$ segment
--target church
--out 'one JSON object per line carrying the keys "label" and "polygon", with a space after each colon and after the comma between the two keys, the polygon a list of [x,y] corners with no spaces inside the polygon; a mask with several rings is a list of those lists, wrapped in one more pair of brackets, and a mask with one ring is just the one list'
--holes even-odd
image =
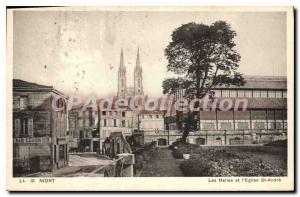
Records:
{"label": "church", "polygon": [[139,49],[138,47],[137,53],[136,64],[134,70],[134,87],[127,87],[126,68],[125,63],[124,65],[123,49],[121,49],[120,63],[118,71],[118,88],[117,97],[120,98],[125,98],[133,96],[142,95],[144,95],[143,88],[142,68],[140,64],[140,60]]}

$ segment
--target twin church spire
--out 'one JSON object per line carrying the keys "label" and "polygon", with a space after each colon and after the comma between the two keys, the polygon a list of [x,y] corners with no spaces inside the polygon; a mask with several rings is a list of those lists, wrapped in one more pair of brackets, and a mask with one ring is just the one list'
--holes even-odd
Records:
{"label": "twin church spire", "polygon": [[126,71],[126,67],[124,63],[123,50],[121,48],[120,63],[118,71],[118,92],[117,94],[118,98],[125,98],[129,96],[143,95],[144,94],[143,89],[142,66],[141,68],[140,62],[139,47],[137,51],[136,64],[134,70],[134,87],[127,87]]}

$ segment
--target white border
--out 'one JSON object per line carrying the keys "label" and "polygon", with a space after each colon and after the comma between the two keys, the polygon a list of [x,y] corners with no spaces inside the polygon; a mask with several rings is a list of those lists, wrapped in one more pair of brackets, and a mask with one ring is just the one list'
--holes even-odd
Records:
{"label": "white border", "polygon": [[[50,1],[42,1],[38,2],[33,0],[26,0],[28,1],[20,0],[18,1],[12,0],[7,3],[1,3],[1,9],[2,13],[1,18],[1,35],[5,35],[5,5],[15,6],[28,5],[28,6],[47,5],[59,5],[80,6],[84,5],[85,6],[117,6],[121,5],[130,6],[134,5],[139,6],[183,6],[191,6],[217,5],[224,5],[228,6],[232,5],[236,6],[237,5],[267,6],[273,5],[295,5],[299,8],[299,2],[287,0],[288,1],[267,1],[263,0],[245,1],[230,1],[212,0],[205,2],[201,2],[192,0],[188,2],[186,1],[173,0],[173,1],[158,0],[154,0],[150,2],[145,3],[137,0],[126,1],[118,0],[119,1],[113,0],[109,1],[105,0],[101,1],[101,3],[96,3],[92,1],[80,1],[74,0],[69,2],[63,1],[54,0]],[[1,97],[0,103],[2,111],[0,121],[2,127],[2,131],[5,131],[5,115],[6,111],[5,109],[6,103],[5,105],[6,100],[5,96],[6,92],[5,75],[5,67],[1,66],[0,74],[2,74],[1,79],[2,79],[0,85],[3,97]],[[1,58],[2,62],[2,65],[5,65],[5,54],[6,50],[5,45],[5,41],[6,39],[2,37],[1,42],[2,50],[2,54]],[[0,162],[2,171],[1,172],[3,178],[5,175],[5,171],[4,162]],[[3,147],[2,150],[5,150],[5,138],[3,133],[2,138],[2,143]],[[5,154],[0,154],[3,156],[2,161],[5,161]],[[1,186],[5,187],[5,182],[1,182]],[[2,181],[5,179],[1,179]]]}

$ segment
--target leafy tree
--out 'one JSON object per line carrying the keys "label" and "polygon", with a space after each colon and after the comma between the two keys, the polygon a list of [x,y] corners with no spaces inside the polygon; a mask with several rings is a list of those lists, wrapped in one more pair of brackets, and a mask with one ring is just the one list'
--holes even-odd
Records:
{"label": "leafy tree", "polygon": [[[185,93],[184,97],[190,100],[194,98],[201,99],[207,95],[212,99],[214,96],[214,92],[210,90],[217,86],[224,86],[235,85],[240,86],[245,84],[242,74],[240,74],[237,70],[239,66],[240,56],[238,52],[233,48],[235,47],[234,38],[236,36],[236,32],[232,30],[229,24],[224,21],[217,21],[210,25],[191,23],[185,24],[174,30],[172,34],[172,40],[164,51],[168,61],[167,68],[168,72],[172,72],[176,77],[165,79],[162,85],[164,94],[173,94],[180,89],[184,89]],[[183,134],[183,140],[185,141],[188,134],[192,129],[189,123],[193,122],[193,113],[189,112],[189,114],[185,121],[187,126],[185,128]]]}

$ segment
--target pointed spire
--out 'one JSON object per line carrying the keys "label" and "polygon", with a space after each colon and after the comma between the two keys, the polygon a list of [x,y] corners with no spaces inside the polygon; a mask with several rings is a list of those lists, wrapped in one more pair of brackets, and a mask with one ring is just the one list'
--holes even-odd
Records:
{"label": "pointed spire", "polygon": [[139,52],[139,48],[138,46],[137,53],[136,66],[136,67],[140,67],[140,61]]}
{"label": "pointed spire", "polygon": [[123,48],[121,48],[120,62],[120,67],[124,67],[124,63],[123,52]]}

